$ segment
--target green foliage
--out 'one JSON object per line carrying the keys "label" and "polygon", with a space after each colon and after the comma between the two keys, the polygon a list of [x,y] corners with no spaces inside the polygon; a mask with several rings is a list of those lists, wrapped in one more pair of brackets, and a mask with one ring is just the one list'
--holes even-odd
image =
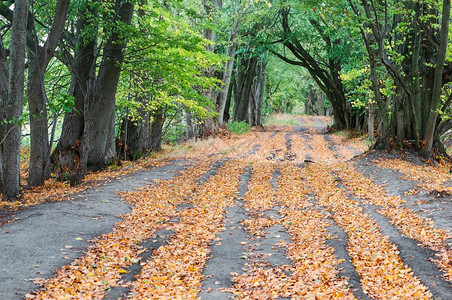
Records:
{"label": "green foliage", "polygon": [[271,55],[267,66],[266,75],[265,99],[263,105],[263,114],[268,115],[276,112],[285,113],[291,113],[295,111],[300,111],[306,97],[306,90],[311,81],[306,71],[298,66],[289,65],[273,55]]}
{"label": "green foliage", "polygon": [[227,123],[226,125],[228,129],[229,130],[234,133],[239,135],[248,132],[251,127],[249,124],[243,121],[235,121],[233,122]]}
{"label": "green foliage", "polygon": [[165,143],[172,145],[179,144],[183,141],[184,137],[185,130],[185,126],[186,125],[181,122],[174,122],[171,118],[166,124],[162,139]]}
{"label": "green foliage", "polygon": [[347,72],[344,72],[341,74],[341,78],[348,92],[347,95],[350,102],[354,111],[358,111],[360,113],[364,113],[366,106],[368,102],[373,100],[373,96],[371,88],[371,83],[369,79],[369,69],[366,67],[359,69],[352,69]]}
{"label": "green foliage", "polygon": [[182,107],[201,119],[214,116],[207,108],[212,104],[204,94],[204,90],[217,86],[219,80],[205,75],[202,71],[213,65],[221,65],[224,59],[206,50],[209,41],[205,40],[188,20],[188,16],[193,16],[193,9],[189,7],[183,7],[177,2],[169,2],[177,8],[177,14],[170,8],[157,1],[151,1],[146,5],[141,6],[136,19],[129,31],[129,40],[124,67],[121,77],[117,100],[118,110],[123,112],[127,109],[128,115],[136,119],[140,117],[140,111],[147,110],[151,112],[164,105],[168,107],[168,112],[174,112]]}

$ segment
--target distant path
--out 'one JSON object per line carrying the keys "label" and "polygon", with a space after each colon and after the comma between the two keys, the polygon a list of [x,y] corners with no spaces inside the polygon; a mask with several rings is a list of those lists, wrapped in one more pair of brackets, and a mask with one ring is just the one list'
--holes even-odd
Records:
{"label": "distant path", "polygon": [[295,131],[309,132],[314,133],[321,133],[326,132],[328,124],[329,119],[325,117],[317,117],[301,116],[296,119],[299,123],[299,125],[295,127]]}

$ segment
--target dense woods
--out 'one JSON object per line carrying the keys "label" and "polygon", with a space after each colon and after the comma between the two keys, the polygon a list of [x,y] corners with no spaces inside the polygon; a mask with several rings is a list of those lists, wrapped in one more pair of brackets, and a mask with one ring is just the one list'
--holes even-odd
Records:
{"label": "dense woods", "polygon": [[168,0],[50,0],[44,1],[11,0],[0,3],[0,184],[4,201],[19,197],[19,157],[21,147],[30,147],[28,186],[40,186],[56,171],[58,180],[70,180],[71,184],[79,184],[88,170],[97,171],[118,160],[139,158],[160,150],[163,141],[178,142],[207,137],[229,122],[243,121],[255,126],[262,125],[264,117],[272,112],[305,113],[323,115],[332,113],[334,117],[333,129],[354,129],[367,132],[379,149],[410,147],[429,157],[445,153],[441,138],[452,128],[450,105],[452,101],[452,59],[449,39],[450,1],[412,0],[405,1],[343,0],[326,1]]}

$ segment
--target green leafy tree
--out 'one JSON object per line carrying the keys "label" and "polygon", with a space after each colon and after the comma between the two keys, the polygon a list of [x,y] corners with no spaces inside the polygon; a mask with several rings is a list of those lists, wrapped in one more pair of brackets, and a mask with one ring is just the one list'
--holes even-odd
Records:
{"label": "green leafy tree", "polygon": [[[378,67],[376,62],[380,60],[387,73],[391,77],[395,87],[390,99],[390,105],[394,108],[395,112],[391,114],[391,122],[395,128],[395,136],[389,135],[390,126],[384,126],[384,145],[388,145],[388,138],[394,138],[400,146],[407,140],[412,140],[417,147],[425,147],[425,153],[431,153],[434,143],[438,141],[437,127],[439,122],[438,116],[451,103],[443,102],[441,95],[443,85],[451,80],[449,74],[452,69],[450,63],[446,62],[450,14],[450,1],[444,1],[440,3],[432,1],[387,1],[383,3],[376,3],[364,0],[357,3],[349,1],[354,13],[361,22],[360,28],[371,63],[371,77],[375,94],[377,99],[381,97],[378,90],[378,79],[375,71]],[[387,106],[381,109],[386,110],[383,116],[388,119]],[[388,124],[387,120],[383,121]]]}
{"label": "green leafy tree", "polygon": [[[178,6],[160,6],[156,3],[151,3],[140,11],[134,27],[134,32],[128,44],[122,82],[120,86],[118,109],[121,115],[125,115],[126,122],[132,121],[127,127],[123,126],[122,135],[122,144],[126,144],[130,152],[141,153],[160,150],[165,120],[172,120],[180,115],[182,110],[188,112],[200,120],[215,116],[214,112],[208,109],[213,103],[203,91],[216,87],[219,81],[204,71],[222,62],[221,58],[208,49],[210,42],[201,35],[188,21],[188,16],[191,11]],[[136,136],[136,142],[131,140],[132,136]],[[177,7],[177,14],[173,13]],[[142,28],[153,28],[148,30]]]}

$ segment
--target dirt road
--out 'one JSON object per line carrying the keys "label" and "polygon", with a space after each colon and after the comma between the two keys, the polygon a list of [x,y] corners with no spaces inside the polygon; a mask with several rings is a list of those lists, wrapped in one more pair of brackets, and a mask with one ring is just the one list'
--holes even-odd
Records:
{"label": "dirt road", "polygon": [[16,221],[0,226],[0,299],[102,299],[182,299],[199,297],[203,299],[332,299],[452,299],[452,253],[451,249],[452,203],[448,193],[452,180],[447,168],[435,168],[376,153],[358,157],[365,149],[360,140],[347,140],[342,135],[324,135],[327,120],[322,118],[297,117],[298,125],[266,127],[264,131],[251,132],[245,136],[211,140],[187,146],[177,159],[164,166],[139,172],[77,196],[70,201],[44,204],[10,215]]}

